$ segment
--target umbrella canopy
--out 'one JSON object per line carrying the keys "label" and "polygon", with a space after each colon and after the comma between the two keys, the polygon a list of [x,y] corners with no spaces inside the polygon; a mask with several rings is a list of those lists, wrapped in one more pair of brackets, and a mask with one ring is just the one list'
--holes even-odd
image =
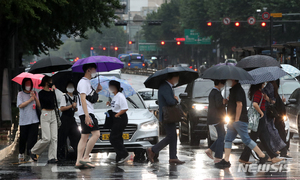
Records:
{"label": "umbrella canopy", "polygon": [[186,67],[174,67],[170,68],[166,68],[162,70],[156,71],[155,73],[148,77],[144,83],[147,88],[158,89],[161,83],[167,79],[168,74],[173,73],[179,73],[179,81],[177,85],[178,86],[179,86],[193,82],[193,81],[199,77],[198,73],[191,69]]}
{"label": "umbrella canopy", "polygon": [[253,55],[244,58],[236,64],[236,66],[244,69],[248,71],[256,68],[265,67],[275,66],[280,67],[280,63],[272,57],[264,55]]}
{"label": "umbrella canopy", "polygon": [[81,59],[74,63],[73,67],[72,65],[72,70],[75,72],[82,72],[83,74],[83,70],[82,68],[84,64],[86,64],[95,63],[97,66],[97,72],[104,72],[113,70],[118,69],[120,69],[124,67],[124,63],[119,60],[119,59],[115,57],[105,56],[91,56],[83,59]]}
{"label": "umbrella canopy", "polygon": [[24,78],[30,78],[32,80],[33,84],[33,88],[40,89],[44,88],[42,87],[37,86],[40,84],[42,79],[45,76],[41,74],[33,74],[25,72],[22,73],[13,78],[12,81],[13,81],[21,85],[22,85],[22,82]]}
{"label": "umbrella canopy", "polygon": [[[124,94],[126,98],[131,96],[135,94],[137,94],[136,93],[132,86],[125,80],[119,79],[114,76],[100,76],[100,83],[103,89],[97,94],[99,94],[108,97],[114,96],[110,93],[109,88],[109,81],[114,80],[118,81],[123,89],[122,93]],[[99,79],[95,78],[93,79],[91,79],[91,84],[94,89],[96,89],[98,85],[99,81]]]}
{"label": "umbrella canopy", "polygon": [[288,64],[281,64],[282,70],[283,70],[290,75],[295,78],[296,77],[300,75],[300,70],[293,66]]}
{"label": "umbrella canopy", "polygon": [[30,68],[29,72],[32,73],[36,74],[39,73],[50,73],[58,71],[67,69],[71,67],[72,65],[72,63],[62,58],[58,57],[47,57],[38,61]]}
{"label": "umbrella canopy", "polygon": [[251,71],[249,71],[249,73],[253,78],[254,80],[246,80],[239,82],[242,84],[257,84],[265,82],[274,81],[288,74],[280,68],[278,67],[261,67],[263,68],[258,68]]}
{"label": "umbrella canopy", "polygon": [[200,77],[204,79],[221,80],[225,80],[229,79],[236,80],[253,80],[253,79],[248,72],[241,68],[231,65],[222,65],[218,66],[214,66],[206,70]]}
{"label": "umbrella canopy", "polygon": [[66,70],[60,71],[56,73],[52,76],[52,81],[53,83],[56,87],[58,89],[64,93],[68,92],[66,90],[67,83],[71,82],[70,81],[74,83],[75,87],[75,91],[77,89],[77,85],[79,81],[84,75],[85,74],[81,73],[72,72],[72,69],[70,69]]}

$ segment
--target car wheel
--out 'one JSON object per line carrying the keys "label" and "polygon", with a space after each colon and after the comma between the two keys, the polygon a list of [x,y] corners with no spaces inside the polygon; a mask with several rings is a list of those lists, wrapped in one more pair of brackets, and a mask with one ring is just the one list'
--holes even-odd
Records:
{"label": "car wheel", "polygon": [[188,141],[188,137],[182,134],[182,124],[183,123],[179,122],[179,138],[181,143],[187,143]]}
{"label": "car wheel", "polygon": [[189,139],[189,144],[192,146],[198,146],[200,143],[200,137],[197,137],[195,133],[193,133],[193,131],[192,126],[190,121],[188,121],[188,125]]}

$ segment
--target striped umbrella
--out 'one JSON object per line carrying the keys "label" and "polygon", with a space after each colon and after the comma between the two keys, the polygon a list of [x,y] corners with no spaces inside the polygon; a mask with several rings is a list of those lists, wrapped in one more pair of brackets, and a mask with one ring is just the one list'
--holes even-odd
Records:
{"label": "striped umbrella", "polygon": [[266,67],[258,68],[248,72],[252,77],[255,80],[245,80],[239,82],[242,84],[257,84],[265,82],[274,81],[288,74],[280,68],[278,67],[272,66],[274,67]]}

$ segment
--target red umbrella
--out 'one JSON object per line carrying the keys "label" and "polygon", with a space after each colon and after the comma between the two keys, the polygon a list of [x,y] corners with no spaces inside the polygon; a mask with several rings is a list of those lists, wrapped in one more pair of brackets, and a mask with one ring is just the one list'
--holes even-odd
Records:
{"label": "red umbrella", "polygon": [[40,89],[44,88],[42,87],[37,86],[41,83],[42,79],[45,76],[42,74],[33,74],[25,72],[22,73],[13,78],[12,81],[13,81],[21,85],[22,85],[22,82],[24,78],[30,78],[32,80],[33,84],[33,88]]}

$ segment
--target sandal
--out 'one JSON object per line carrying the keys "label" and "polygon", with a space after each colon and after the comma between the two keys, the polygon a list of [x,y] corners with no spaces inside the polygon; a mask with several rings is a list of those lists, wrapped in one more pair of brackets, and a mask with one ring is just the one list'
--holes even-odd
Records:
{"label": "sandal", "polygon": [[92,162],[88,161],[80,161],[81,164],[86,166],[90,168],[95,168],[95,166],[91,166],[90,164],[94,164]]}
{"label": "sandal", "polygon": [[37,157],[36,154],[30,154],[31,159],[35,162],[37,161]]}
{"label": "sandal", "polygon": [[84,165],[75,165],[74,168],[77,169],[88,169],[90,168]]}

